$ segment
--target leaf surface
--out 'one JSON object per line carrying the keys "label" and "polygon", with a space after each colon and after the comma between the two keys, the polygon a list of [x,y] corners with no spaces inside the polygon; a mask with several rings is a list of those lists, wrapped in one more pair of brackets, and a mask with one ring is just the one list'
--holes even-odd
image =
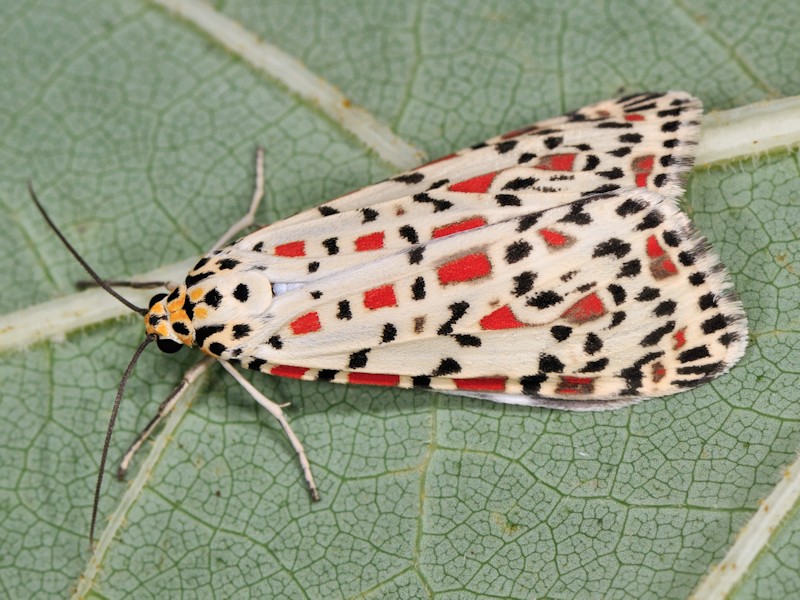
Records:
{"label": "leaf surface", "polygon": [[[63,339],[5,353],[0,370],[0,521],[2,594],[9,597],[62,597],[75,591],[97,597],[331,597],[685,598],[726,550],[800,449],[800,338],[797,264],[800,253],[800,184],[796,152],[693,171],[684,205],[729,267],[750,319],[752,343],[742,363],[722,379],[688,393],[609,413],[568,414],[411,392],[252,378],[256,385],[277,402],[292,401],[288,415],[309,453],[324,498],[310,504],[292,450],[275,423],[218,369],[212,370],[144,473],[140,456],[131,475],[134,502],[124,503],[130,488],[107,478],[100,509],[116,533],[93,571],[87,545],[92,492],[105,426],[119,377],[143,332],[138,317],[82,328]],[[258,220],[269,222],[383,178],[408,165],[376,151],[328,105],[315,102],[292,87],[306,70],[338,89],[402,142],[433,157],[625,90],[685,89],[701,97],[708,110],[725,109],[800,92],[795,59],[800,41],[794,2],[779,0],[754,13],[750,3],[511,2],[217,2],[213,9],[298,61],[297,70],[278,80],[222,44],[216,35],[153,3],[132,0],[0,3],[0,203],[7,227],[0,241],[1,313],[38,309],[43,302],[69,296],[83,273],[48,230],[26,196],[29,177],[55,220],[100,274],[125,278],[201,254],[243,211],[251,193],[253,148],[266,146],[268,201]],[[110,455],[114,462],[195,358],[187,351],[173,357],[147,352],[130,382]],[[784,524],[743,581],[737,597],[788,597],[799,588],[796,516]]]}

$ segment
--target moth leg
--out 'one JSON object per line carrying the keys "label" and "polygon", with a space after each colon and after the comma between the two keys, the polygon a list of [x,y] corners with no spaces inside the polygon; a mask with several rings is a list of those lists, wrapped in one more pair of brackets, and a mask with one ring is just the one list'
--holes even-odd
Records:
{"label": "moth leg", "polygon": [[320,498],[311,470],[311,467],[302,444],[291,428],[282,411],[281,406],[268,399],[251,384],[231,365],[225,361],[218,361],[248,393],[276,419],[280,424],[297,454],[301,464],[304,476],[306,480],[312,500],[317,502]]}
{"label": "moth leg", "polygon": [[184,394],[189,385],[195,381],[215,360],[210,357],[205,357],[185,372],[182,379],[160,405],[157,412],[135,439],[124,454],[117,470],[117,477],[120,481],[124,479],[136,453],[163,419],[172,411]]}
{"label": "moth leg", "polygon": [[235,236],[241,231],[253,224],[256,211],[264,196],[264,154],[263,147],[259,146],[256,151],[255,169],[256,171],[255,186],[249,209],[243,217],[229,228],[225,233],[211,248],[209,252],[220,249],[224,246]]}

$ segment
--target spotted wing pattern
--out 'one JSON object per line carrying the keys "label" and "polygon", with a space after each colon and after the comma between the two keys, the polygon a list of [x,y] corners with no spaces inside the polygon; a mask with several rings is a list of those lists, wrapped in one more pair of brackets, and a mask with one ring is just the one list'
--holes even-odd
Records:
{"label": "spotted wing pattern", "polygon": [[[207,259],[187,277],[188,299],[203,311],[203,338],[195,342],[206,352],[267,373],[304,379],[431,389],[482,396],[493,400],[574,408],[612,407],[640,398],[674,393],[698,385],[728,370],[744,352],[747,334],[745,317],[717,258],[676,204],[682,177],[691,165],[700,114],[699,102],[685,93],[642,94],[608,101],[499,137],[259,230]],[[268,279],[275,295],[263,311],[241,313],[241,323],[230,317],[233,294],[210,289],[224,263],[228,284],[240,277]],[[209,291],[217,306],[203,304]]]}
{"label": "spotted wing pattern", "polygon": [[309,281],[417,245],[458,229],[476,227],[502,220],[529,208],[544,209],[594,195],[635,186],[676,199],[694,155],[702,106],[697,99],[681,91],[661,94],[641,94],[604,102],[497,137],[372,186],[367,187],[254,232],[234,244],[241,250],[253,250],[275,283]]}

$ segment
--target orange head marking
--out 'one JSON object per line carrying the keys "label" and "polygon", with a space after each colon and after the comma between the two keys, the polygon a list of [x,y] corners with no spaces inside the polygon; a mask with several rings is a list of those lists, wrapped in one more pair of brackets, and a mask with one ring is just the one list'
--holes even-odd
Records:
{"label": "orange head marking", "polygon": [[180,286],[168,295],[162,293],[154,296],[150,302],[148,312],[144,317],[146,333],[155,336],[159,349],[168,353],[176,352],[184,346],[192,346],[194,341],[194,328],[191,320],[184,309],[186,298],[186,290],[184,286]]}

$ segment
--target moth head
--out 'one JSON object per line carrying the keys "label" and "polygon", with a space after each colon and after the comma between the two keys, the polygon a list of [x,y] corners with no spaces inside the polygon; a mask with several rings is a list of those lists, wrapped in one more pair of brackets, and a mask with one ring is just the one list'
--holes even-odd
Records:
{"label": "moth head", "polygon": [[155,337],[158,348],[165,353],[175,353],[184,346],[191,346],[194,342],[194,329],[192,321],[186,311],[186,286],[179,286],[168,295],[164,293],[160,293],[153,296],[150,301],[148,310],[144,317],[146,333],[150,336]]}

